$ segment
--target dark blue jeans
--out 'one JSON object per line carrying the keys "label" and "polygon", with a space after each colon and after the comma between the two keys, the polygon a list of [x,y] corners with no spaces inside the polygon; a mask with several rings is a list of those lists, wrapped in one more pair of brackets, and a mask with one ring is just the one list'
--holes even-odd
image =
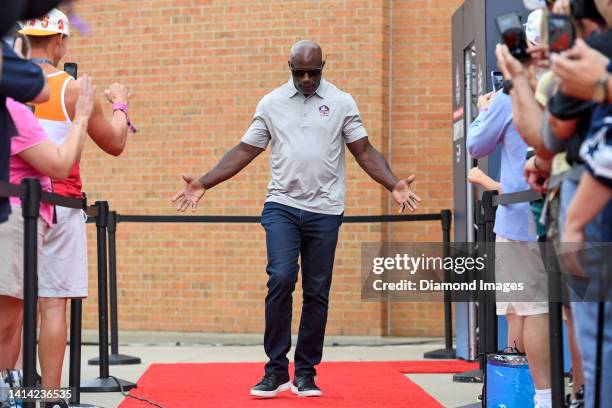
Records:
{"label": "dark blue jeans", "polygon": [[342,215],[329,215],[315,213],[268,201],[264,206],[262,217],[262,224],[266,232],[267,255],[268,293],[265,300],[265,323],[264,348],[269,360],[265,368],[266,373],[287,375],[289,361],[286,355],[291,347],[292,297],[298,275],[298,258],[301,254],[303,303],[297,343],[295,351],[295,375],[316,374],[314,366],[321,362],[328,309],[328,301],[332,278],[332,273],[339,228],[342,222]]}

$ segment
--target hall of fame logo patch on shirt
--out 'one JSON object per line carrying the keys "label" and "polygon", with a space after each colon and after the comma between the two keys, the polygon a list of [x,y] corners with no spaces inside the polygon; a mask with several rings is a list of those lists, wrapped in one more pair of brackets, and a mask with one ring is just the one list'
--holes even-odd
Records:
{"label": "hall of fame logo patch on shirt", "polygon": [[329,116],[330,108],[328,107],[329,106],[323,105],[319,107],[319,111],[321,116]]}

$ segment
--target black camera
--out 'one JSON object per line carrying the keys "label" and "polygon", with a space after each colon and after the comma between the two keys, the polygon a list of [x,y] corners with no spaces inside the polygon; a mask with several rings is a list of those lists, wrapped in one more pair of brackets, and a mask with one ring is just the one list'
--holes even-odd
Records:
{"label": "black camera", "polygon": [[573,46],[576,36],[573,21],[570,16],[557,14],[545,14],[544,21],[544,30],[543,30],[545,37],[544,42],[548,44],[549,50],[552,53],[559,53],[568,50]]}
{"label": "black camera", "polygon": [[527,61],[531,58],[527,50],[527,39],[521,23],[521,19],[519,14],[515,12],[511,12],[500,15],[496,17],[496,23],[503,42],[508,48],[512,56],[521,61]]}

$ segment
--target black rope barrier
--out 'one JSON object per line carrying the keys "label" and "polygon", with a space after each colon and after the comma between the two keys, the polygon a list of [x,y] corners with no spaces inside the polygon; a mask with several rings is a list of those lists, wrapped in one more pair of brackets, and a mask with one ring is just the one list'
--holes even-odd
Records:
{"label": "black rope barrier", "polygon": [[135,383],[116,378],[109,375],[108,306],[108,296],[107,287],[108,283],[107,240],[107,233],[109,213],[109,206],[107,201],[97,201],[94,206],[98,211],[98,215],[95,219],[97,239],[98,293],[98,302],[99,344],[99,377],[86,381],[81,384],[81,392],[120,392],[123,390],[128,390],[138,387]]}
{"label": "black rope barrier", "polygon": [[[106,211],[108,207],[98,203],[94,206],[87,206],[86,198],[81,199],[69,197],[43,191],[38,179],[24,179],[20,186],[0,181],[0,197],[16,197],[22,200],[22,215],[24,219],[24,300],[23,323],[23,387],[35,387],[37,375],[36,368],[37,352],[36,348],[37,318],[37,305],[38,297],[37,290],[38,254],[37,229],[40,203],[42,202],[57,206],[83,210],[99,224],[105,223]],[[80,403],[81,386],[80,382],[82,315],[82,299],[71,299],[69,385],[74,391],[70,399],[70,407],[94,407],[91,405]],[[98,233],[98,259],[100,276],[106,267],[105,225],[103,234]],[[23,408],[34,408],[36,404],[30,401],[23,401]],[[122,388],[116,385],[115,379],[108,379],[118,391]],[[106,316],[101,316],[100,322],[108,320]],[[124,383],[124,389],[130,389],[129,383]],[[100,330],[101,337],[108,331]],[[105,288],[106,284],[99,284],[100,288]],[[107,300],[103,299],[102,303],[106,304]],[[106,348],[108,354],[108,341]]]}
{"label": "black rope barrier", "polygon": [[[118,342],[117,293],[116,289],[117,285],[115,239],[116,228],[119,223],[228,223],[261,224],[261,216],[226,216],[214,215],[206,216],[184,215],[125,215],[111,212],[108,219],[109,259],[109,271],[110,277],[109,281],[111,313],[111,356],[102,364],[109,365],[140,364],[140,358],[118,354]],[[347,216],[343,218],[343,223],[407,222],[428,221],[441,221],[443,242],[449,246],[452,217],[451,210],[446,209],[436,214],[375,215],[367,215]],[[450,292],[445,293],[444,326],[445,348],[426,353],[426,358],[454,358],[455,354],[452,337],[452,308]],[[99,355],[89,360],[90,365],[101,365],[101,359]],[[96,223],[96,218],[89,214],[88,223]],[[451,279],[445,275],[445,279]]]}
{"label": "black rope barrier", "polygon": [[[23,342],[24,366],[24,387],[34,387],[36,379],[36,357],[37,261],[37,222],[41,202],[64,207],[84,210],[88,217],[88,223],[96,223],[97,237],[98,276],[99,340],[100,355],[98,361],[100,368],[100,377],[80,384],[81,367],[82,299],[71,299],[70,359],[69,386],[75,391],[70,400],[71,406],[85,407],[90,405],[80,403],[80,392],[112,392],[136,388],[135,384],[109,376],[108,305],[109,298],[106,286],[110,283],[111,322],[111,338],[112,356],[122,357],[118,353],[118,342],[116,255],[115,235],[117,224],[121,222],[144,223],[261,223],[261,216],[196,216],[122,215],[109,211],[108,201],[98,201],[92,206],[87,206],[87,199],[77,199],[43,191],[37,179],[25,179],[20,186],[7,183],[0,183],[0,197],[17,197],[22,199],[22,209],[24,220],[24,334]],[[452,214],[450,210],[443,210],[438,214],[376,215],[346,216],[342,222],[347,223],[441,221],[442,226],[443,242],[449,244]],[[448,356],[455,354],[452,348],[452,313],[450,295],[445,293],[445,349],[440,350]],[[141,360],[135,357],[123,356],[136,361],[123,364],[138,364]],[[34,403],[24,402],[24,408],[35,407]],[[108,274],[110,268],[110,282]]]}
{"label": "black rope barrier", "polygon": [[[86,200],[67,197],[43,191],[38,179],[24,179],[20,185],[16,185],[0,181],[0,197],[16,197],[21,199],[22,205],[22,215],[24,219],[24,278],[23,323],[23,386],[33,388],[36,384],[36,367],[37,353],[36,346],[38,289],[37,291],[38,255],[38,246],[37,235],[39,211],[41,202],[70,208],[87,209]],[[73,360],[76,354],[80,355],[80,343],[81,321],[71,316],[71,347],[70,382],[73,383],[75,378],[75,372],[80,374],[80,358],[77,365]],[[23,408],[34,408],[36,404],[31,401],[23,401]],[[75,382],[76,394],[72,396],[78,401],[78,386]],[[72,342],[75,338],[79,340],[77,348]],[[95,211],[90,213],[95,216]]]}
{"label": "black rope barrier", "polygon": [[[178,215],[127,215],[115,214],[115,224],[124,222],[135,223],[261,223],[261,216],[200,216]],[[442,239],[445,244],[444,249],[446,257],[449,253],[450,235],[452,220],[452,214],[451,210],[446,209],[437,214],[378,215],[374,216],[367,215],[347,216],[343,217],[343,223],[407,222],[428,221],[441,221],[442,233]],[[446,290],[444,296],[445,301],[444,314],[444,326],[445,348],[424,353],[424,358],[441,359],[455,359],[456,353],[453,348],[452,313],[451,292]],[[111,325],[111,332],[112,344],[118,343],[118,330],[116,320],[116,272],[112,266],[111,271],[110,285],[111,291],[111,311],[112,319],[115,323]],[[134,357],[119,355],[116,345],[112,353],[117,355],[111,364],[138,364],[140,360]],[[116,265],[116,254],[113,250],[110,259],[112,265]],[[93,358],[88,363],[95,366],[100,363],[99,358]],[[450,271],[445,270],[445,281],[450,282]],[[112,240],[116,237],[113,231]],[[109,228],[109,243],[111,238]]]}
{"label": "black rope barrier", "polygon": [[[548,270],[549,282],[549,342],[552,407],[562,407],[565,403],[565,396],[563,361],[562,310],[562,302],[553,302],[553,293],[559,293],[561,289],[560,272],[555,255],[544,243],[540,247],[543,260],[547,268],[553,268]],[[497,191],[484,191],[482,199],[478,203],[483,206],[485,226],[484,242],[495,243],[495,236],[493,229],[496,208],[500,205],[505,205],[536,201],[543,198],[543,194],[530,190],[498,195]],[[479,325],[483,325],[479,332],[483,338],[479,345],[481,352],[481,357],[485,357],[487,353],[493,353],[497,351],[497,320],[495,310],[495,293],[484,293],[484,302],[479,305],[479,315],[484,315],[479,321]],[[485,278],[490,282],[494,282],[495,272],[495,245],[486,245],[487,258],[485,272]],[[481,359],[480,365],[483,369],[486,361]],[[484,391],[484,399],[486,402],[486,385]]]}
{"label": "black rope barrier", "polygon": [[[221,216],[217,215],[205,216],[175,215],[126,215],[118,214],[118,222],[143,223],[261,223],[261,216]],[[442,219],[442,214],[409,214],[405,215],[380,215],[372,216],[368,215],[350,216],[343,217],[343,223],[365,223],[388,222],[404,222],[427,221],[438,221]]]}
{"label": "black rope barrier", "polygon": [[[486,226],[482,205],[482,200],[479,200],[474,203],[474,221],[476,229],[476,232],[475,236],[477,245],[476,244],[477,257],[483,257],[484,255],[485,230]],[[482,383],[484,379],[484,360],[478,352],[478,359],[479,367],[476,369],[454,374],[453,379],[454,382],[470,383]],[[485,350],[484,335],[478,335],[476,347],[478,351]],[[483,314],[478,313],[477,322],[478,327],[484,327]],[[474,403],[460,408],[465,408],[480,407],[482,404]],[[482,295],[479,291],[477,301],[479,310],[483,300],[480,295]]]}
{"label": "black rope barrier", "polygon": [[[531,190],[527,190],[518,192],[499,195],[494,195],[492,204],[495,208],[500,205],[508,205],[527,202],[536,201],[542,199],[543,195],[541,193]],[[484,194],[483,197],[484,200]]]}
{"label": "black rope barrier", "polygon": [[[36,361],[37,357],[36,343],[37,321],[37,249],[37,231],[39,211],[41,199],[41,187],[38,179],[25,179],[22,183],[25,193],[22,199],[22,213],[24,220],[24,286],[23,319],[23,386],[30,388],[35,387],[36,379]],[[27,401],[23,403],[23,408],[35,408],[35,402]]]}
{"label": "black rope barrier", "polygon": [[81,209],[85,210],[87,207],[86,200],[69,197],[42,191],[41,194],[41,201],[50,204],[63,207],[75,209]]}
{"label": "black rope barrier", "polygon": [[[141,364],[141,358],[125,355],[119,353],[119,331],[118,326],[117,283],[116,241],[116,234],[118,219],[118,214],[114,211],[110,211],[108,215],[108,255],[109,277],[109,291],[110,313],[110,340],[111,352],[108,359],[108,365],[134,365]],[[100,365],[100,357],[93,357],[87,362],[91,365]]]}
{"label": "black rope barrier", "polygon": [[[445,347],[442,349],[435,350],[424,353],[424,358],[437,359],[452,359],[456,358],[456,351],[453,347],[452,310],[452,296],[450,290],[444,290],[444,327]],[[445,259],[451,255],[450,238],[452,219],[452,212],[449,210],[442,210],[440,213],[440,218],[442,229],[442,240],[444,244],[443,251],[443,255]],[[452,280],[450,269],[444,268],[444,282],[450,283]]]}
{"label": "black rope barrier", "polygon": [[23,184],[21,185],[16,185],[4,182],[0,182],[0,197],[4,198],[13,197],[24,199],[25,195],[26,190]]}

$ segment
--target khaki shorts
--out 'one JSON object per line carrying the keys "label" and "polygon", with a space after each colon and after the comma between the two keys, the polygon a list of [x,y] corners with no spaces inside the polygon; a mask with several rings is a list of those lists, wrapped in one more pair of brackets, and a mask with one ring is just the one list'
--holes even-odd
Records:
{"label": "khaki shorts", "polygon": [[[496,243],[513,243],[502,245],[496,245],[496,255],[495,278],[496,282],[522,282],[529,293],[528,297],[532,299],[547,299],[548,283],[546,272],[540,255],[538,242],[511,241],[497,234]],[[548,302],[540,301],[512,301],[512,298],[516,299],[517,295],[497,292],[496,297],[497,315],[515,314],[519,316],[526,316],[544,314],[548,313]]]}
{"label": "khaki shorts", "polygon": [[87,298],[88,290],[87,250],[86,218],[82,210],[60,207],[56,207],[56,214],[57,222],[45,232],[39,274],[39,297],[54,298]]}
{"label": "khaki shorts", "polygon": [[[21,207],[11,206],[12,212],[6,222],[0,224],[0,295],[7,296],[23,300],[23,296],[24,286],[23,282],[24,274],[24,225]],[[46,222],[39,217],[37,234],[38,238],[38,269],[40,273],[43,238],[47,228]]]}

